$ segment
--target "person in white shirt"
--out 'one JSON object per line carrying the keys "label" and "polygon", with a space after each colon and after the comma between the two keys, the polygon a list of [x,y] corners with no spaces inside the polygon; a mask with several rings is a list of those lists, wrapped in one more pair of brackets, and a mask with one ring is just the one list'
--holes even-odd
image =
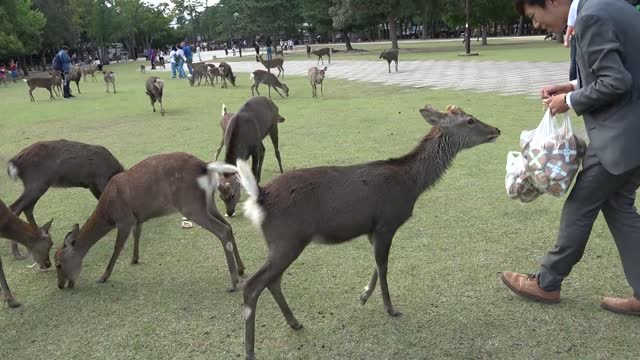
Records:
{"label": "person in white shirt", "polygon": [[175,46],[173,46],[169,54],[169,57],[171,65],[171,79],[175,79],[176,77],[176,69],[177,65],[176,56],[176,50],[177,50]]}
{"label": "person in white shirt", "polygon": [[176,67],[178,71],[179,78],[182,79],[187,79],[186,74],[184,68],[184,64],[186,60],[186,58],[182,49],[182,45],[177,45],[177,49],[175,54],[176,62]]}
{"label": "person in white shirt", "polygon": [[570,7],[567,23],[567,27],[565,36],[564,45],[565,47],[569,47],[569,43],[571,39],[574,32],[574,27],[577,16],[577,12],[578,6],[580,0],[573,0]]}

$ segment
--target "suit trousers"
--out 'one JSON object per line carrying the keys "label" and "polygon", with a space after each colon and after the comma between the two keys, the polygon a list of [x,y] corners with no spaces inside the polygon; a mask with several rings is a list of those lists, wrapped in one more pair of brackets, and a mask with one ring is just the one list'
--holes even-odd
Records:
{"label": "suit trousers", "polygon": [[559,232],[555,246],[548,253],[543,260],[538,277],[540,287],[546,291],[559,290],[563,280],[582,257],[594,223],[601,210],[619,252],[626,278],[633,289],[636,297],[640,296],[640,217],[635,206],[636,191],[640,185],[640,167],[619,175],[614,175],[608,172],[589,148],[583,160],[583,169],[578,173],[574,186],[566,200],[562,212]]}

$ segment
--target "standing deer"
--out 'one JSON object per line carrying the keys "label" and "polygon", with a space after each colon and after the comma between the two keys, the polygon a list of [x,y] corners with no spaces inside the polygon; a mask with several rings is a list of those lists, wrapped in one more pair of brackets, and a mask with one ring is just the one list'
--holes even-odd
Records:
{"label": "standing deer", "polygon": [[80,68],[84,76],[84,80],[85,82],[87,81],[86,77],[88,76],[86,75],[91,75],[93,81],[97,81],[97,80],[95,76],[95,72],[98,71],[98,65],[94,64],[90,65],[84,65]]}
{"label": "standing deer", "polygon": [[291,311],[281,290],[282,274],[311,242],[326,244],[341,244],[366,234],[374,249],[376,266],[371,279],[360,297],[360,302],[364,305],[372,293],[379,277],[384,307],[388,314],[395,317],[402,314],[391,304],[387,281],[388,256],[393,237],[398,230],[411,216],[416,201],[423,192],[437,183],[451,165],[456,154],[463,150],[496,140],[501,132],[495,127],[485,124],[456,107],[449,107],[446,114],[427,106],[419,112],[433,127],[413,151],[401,157],[349,166],[326,166],[291,171],[274,179],[265,186],[260,187],[245,161],[238,160],[238,175],[250,198],[245,203],[245,214],[262,233],[269,249],[265,264],[245,282],[243,288],[244,305],[242,311],[245,321],[245,350],[247,359],[254,359],[256,304],[263,289],[268,288],[291,328],[298,330],[303,328]]}
{"label": "standing deer", "polygon": [[311,51],[311,53],[317,56],[318,56],[318,62],[317,67],[319,64],[321,60],[323,65],[324,65],[323,58],[324,56],[328,56],[329,62],[330,65],[331,63],[331,56],[333,52],[333,48],[327,47],[329,48],[323,48]]}
{"label": "standing deer", "polygon": [[220,70],[223,83],[222,87],[227,88],[226,80],[228,79],[234,87],[236,86],[235,79],[236,81],[236,77],[233,72],[231,66],[227,63],[222,61],[219,65]]}
{"label": "standing deer", "polygon": [[115,73],[112,71],[106,71],[104,74],[104,80],[106,87],[106,92],[109,93],[109,83],[113,87],[113,91],[114,95],[116,93],[115,80]]}
{"label": "standing deer", "polygon": [[277,68],[279,72],[278,73],[277,77],[279,77],[281,73],[284,79],[284,70],[283,66],[284,60],[283,58],[274,58],[270,60],[266,60],[266,62],[263,58],[261,53],[258,58],[259,60],[262,64],[267,70],[270,74],[270,69],[275,68]]}
{"label": "standing deer", "polygon": [[79,95],[81,92],[79,87],[79,83],[82,77],[82,73],[80,68],[75,66],[71,68],[69,80],[75,82],[77,86],[78,91]]}
{"label": "standing deer", "polygon": [[214,81],[214,79],[217,84],[219,82],[219,78],[222,78],[222,75],[221,68],[217,67],[213,64],[207,64],[208,77],[210,82],[210,85],[215,87]]}
{"label": "standing deer", "polygon": [[324,99],[323,94],[323,82],[327,68],[326,66],[322,69],[318,69],[317,67],[313,67],[308,70],[308,76],[309,80],[312,90],[312,97],[317,99],[317,85],[319,84],[321,87],[321,98]]}
{"label": "standing deer", "polygon": [[145,85],[146,91],[145,93],[149,96],[153,110],[153,112],[156,112],[155,106],[155,102],[159,102],[161,110],[161,114],[163,117],[165,113],[164,111],[162,102],[164,81],[159,78],[160,77],[154,76],[150,76],[146,81]]}
{"label": "standing deer", "polygon": [[222,135],[220,145],[217,150],[216,153],[215,160],[218,160],[219,156],[220,153],[224,145],[226,128],[227,128],[230,121],[234,114],[227,111],[227,108],[225,104],[223,104],[222,107],[220,125],[222,131]]}
{"label": "standing deer", "polygon": [[54,98],[52,91],[52,89],[55,84],[56,77],[59,76],[59,71],[54,70],[52,74],[48,77],[44,78],[38,78],[36,77],[28,79],[23,79],[29,88],[30,101],[35,102],[35,99],[32,93],[36,88],[43,88],[48,90],[50,94],[50,99],[53,100]]}
{"label": "standing deer", "polygon": [[[8,162],[7,174],[14,180],[21,179],[24,189],[20,196],[10,207],[13,213],[19,216],[23,211],[28,221],[35,226],[37,225],[33,212],[36,204],[49,188],[64,188],[77,187],[89,189],[95,198],[99,199],[109,180],[115,175],[124,171],[123,167],[110,151],[103,146],[87,144],[63,139],[51,141],[42,141],[34,143],[21,151]],[[18,250],[16,242],[10,247],[15,258],[24,259]]]}
{"label": "standing deer", "polygon": [[388,63],[388,70],[391,74],[390,65],[393,60],[395,63],[395,68],[397,73],[398,71],[398,49],[388,49],[390,50],[385,50],[379,55],[379,59],[381,58],[386,60]]}
{"label": "standing deer", "polygon": [[278,90],[278,88],[282,89],[287,98],[289,95],[289,88],[285,83],[281,83],[274,74],[263,70],[256,70],[250,74],[250,80],[255,82],[251,87],[252,96],[255,96],[254,91],[259,95],[258,88],[260,84],[264,84],[268,86],[268,92],[269,98],[271,98],[270,93],[272,87],[282,98],[286,98]]}
{"label": "standing deer", "polygon": [[[52,220],[40,228],[23,221],[13,214],[0,199],[0,237],[8,239],[21,244],[27,248],[31,254],[34,260],[39,266],[42,271],[51,267],[51,263],[49,257],[49,252],[53,244],[49,232]],[[4,272],[1,259],[0,260],[0,288],[2,292],[4,300],[11,309],[22,305],[16,301],[8,285]]]}
{"label": "standing deer", "polygon": [[58,97],[62,96],[63,92],[62,86],[63,84],[63,78],[61,73],[57,70],[53,70],[53,72],[49,73],[52,79],[52,88],[56,96]]}
{"label": "standing deer", "polygon": [[[225,163],[235,165],[238,159],[244,160],[252,157],[252,170],[255,177],[260,181],[261,171],[265,153],[265,148],[262,141],[269,134],[273,145],[280,172],[283,173],[280,153],[279,149],[278,124],[286,120],[279,114],[279,108],[269,99],[262,96],[250,98],[230,119],[224,135],[225,151]],[[226,207],[228,216],[233,216],[237,204],[240,198],[240,187],[237,177],[231,174],[225,174],[220,183],[220,196]]]}
{"label": "standing deer", "polygon": [[[98,282],[103,283],[107,281],[132,230],[135,242],[140,238],[142,224],[151,219],[179,212],[216,236],[222,244],[226,258],[231,279],[231,285],[228,291],[235,291],[239,283],[239,275],[244,274],[244,266],[240,258],[231,227],[219,213],[213,200],[214,193],[219,184],[218,173],[235,171],[231,166],[220,163],[207,163],[189,154],[183,153],[169,153],[150,157],[142,161],[127,171],[113,177],[105,189],[93,213],[81,228],[76,224],[66,236],[63,247],[58,249],[55,254],[58,283],[58,288],[63,289],[67,283],[69,288],[74,287],[82,268],[82,262],[91,247],[112,230],[117,229],[115,249],[106,269]],[[137,263],[138,255],[135,251],[131,263]]]}

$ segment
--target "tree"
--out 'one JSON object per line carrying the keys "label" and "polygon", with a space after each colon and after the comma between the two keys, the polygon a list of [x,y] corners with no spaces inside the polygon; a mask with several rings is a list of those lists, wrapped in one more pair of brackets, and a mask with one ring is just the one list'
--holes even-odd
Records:
{"label": "tree", "polygon": [[391,40],[393,49],[398,49],[397,33],[396,26],[397,18],[405,2],[401,0],[335,0],[330,10],[333,21],[334,27],[340,29],[344,29],[370,23],[371,19],[376,19],[383,18],[388,23],[390,40]]}
{"label": "tree", "polygon": [[[0,57],[19,56],[32,53],[40,47],[42,31],[46,22],[44,15],[38,9],[32,9],[32,4],[30,0],[3,0],[0,6]],[[26,76],[28,73],[24,58],[19,61]]]}

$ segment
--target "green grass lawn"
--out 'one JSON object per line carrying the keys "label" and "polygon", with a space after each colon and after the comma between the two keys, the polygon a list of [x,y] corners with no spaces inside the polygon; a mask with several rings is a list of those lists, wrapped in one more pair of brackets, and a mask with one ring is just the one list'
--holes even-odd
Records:
{"label": "green grass lawn", "polygon": [[[404,316],[392,319],[384,312],[379,288],[363,308],[357,298],[369,279],[375,262],[366,237],[338,246],[311,245],[287,271],[282,288],[295,315],[305,327],[301,332],[291,331],[269,293],[264,291],[257,308],[256,349],[258,359],[638,359],[638,319],[608,313],[598,308],[601,295],[629,296],[615,246],[601,217],[597,220],[585,257],[564,284],[562,303],[552,306],[527,301],[513,295],[499,280],[501,270],[534,271],[555,239],[563,200],[546,196],[526,205],[508,199],[504,186],[506,151],[517,149],[520,131],[534,128],[542,116],[540,102],[492,94],[366,85],[326,79],[326,101],[312,99],[306,79],[287,77],[292,96],[285,100],[273,97],[287,121],[280,125],[280,146],[285,170],[325,164],[351,164],[400,155],[411,150],[430,128],[417,111],[429,102],[439,108],[452,103],[503,131],[497,142],[461,152],[441,183],[418,199],[413,216],[397,233],[390,255],[389,282],[392,300]],[[27,268],[30,262],[12,260],[7,241],[0,243],[0,252],[11,289],[23,306],[14,310],[0,306],[0,347],[3,359],[236,359],[244,357],[244,325],[241,314],[242,292],[225,293],[229,278],[220,241],[200,228],[181,229],[179,213],[147,222],[142,230],[140,266],[129,265],[133,241],[128,242],[108,283],[96,284],[113,251],[115,232],[111,232],[89,252],[75,290],[58,290],[54,271],[43,273]],[[233,112],[251,96],[247,76],[240,74],[236,88],[190,87],[186,81],[167,80],[165,88],[165,118],[152,112],[144,91],[145,76],[131,63],[107,67],[116,71],[118,94],[106,94],[102,81],[81,83],[82,94],[70,101],[49,101],[45,90],[35,91],[36,103],[29,102],[25,84],[12,84],[0,90],[0,103],[5,111],[0,121],[0,162],[4,163],[25,146],[39,140],[64,138],[107,146],[128,168],[150,155],[183,150],[210,161],[220,141],[219,118],[223,102]],[[97,203],[87,189],[53,189],[41,199],[34,214],[41,224],[53,217],[54,251],[74,224],[84,222]],[[256,271],[265,259],[266,248],[262,237],[240,213],[230,220],[248,273]],[[9,203],[18,197],[23,187],[0,175],[0,198]],[[269,140],[262,173],[265,182],[279,174]],[[575,117],[575,127],[583,127]]]}
{"label": "green grass lawn", "polygon": [[[538,38],[504,39],[488,38],[488,46],[481,46],[481,42],[472,39],[471,46],[471,52],[478,53],[478,56],[458,56],[464,53],[464,46],[461,39],[457,41],[399,42],[400,53],[399,58],[400,62],[414,60],[457,60],[480,61],[527,61],[564,62],[569,61],[570,51],[562,45],[550,40],[544,41]],[[377,60],[381,50],[390,48],[390,43],[380,44],[356,43],[351,44],[356,51],[345,52],[344,44],[339,43],[331,46],[341,51],[334,54],[333,58],[347,60]],[[285,53],[285,60],[303,60],[307,59],[306,53],[303,48],[297,48],[295,53]],[[255,60],[254,55],[249,55],[242,58],[234,57],[225,58],[225,61]],[[312,45],[313,49],[330,46],[326,45]],[[312,54],[311,58],[316,61],[317,57]],[[252,47],[249,51],[253,54]],[[324,61],[328,61],[325,56]]]}

